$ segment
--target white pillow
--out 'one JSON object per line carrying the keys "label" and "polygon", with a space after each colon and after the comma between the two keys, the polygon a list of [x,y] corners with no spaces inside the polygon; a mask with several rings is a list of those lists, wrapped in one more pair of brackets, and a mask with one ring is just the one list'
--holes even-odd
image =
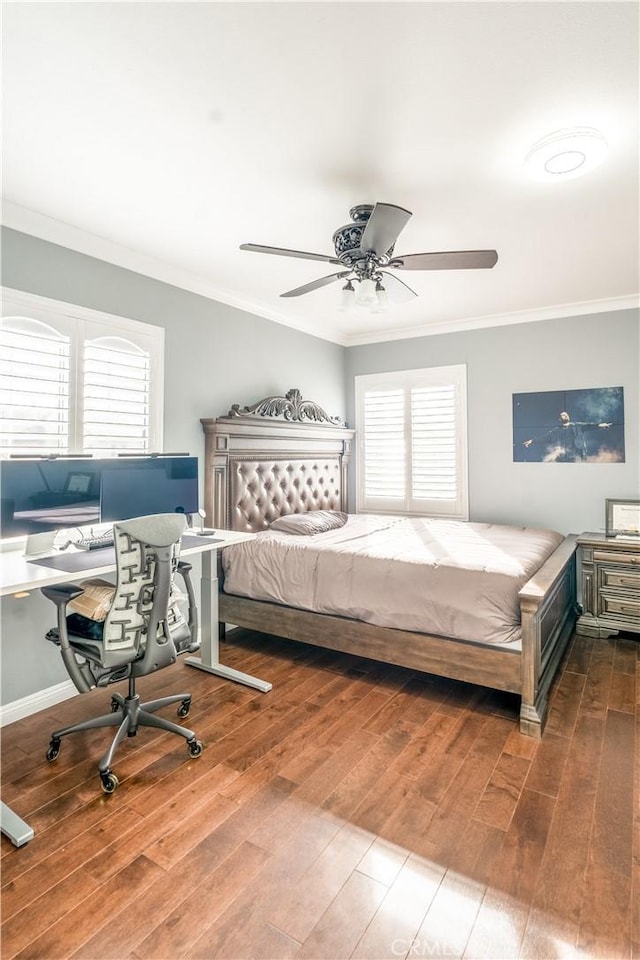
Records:
{"label": "white pillow", "polygon": [[324,532],[341,527],[347,522],[348,514],[337,511],[319,510],[298,514],[293,514],[279,518],[271,523],[270,529],[286,533],[300,535],[311,535]]}

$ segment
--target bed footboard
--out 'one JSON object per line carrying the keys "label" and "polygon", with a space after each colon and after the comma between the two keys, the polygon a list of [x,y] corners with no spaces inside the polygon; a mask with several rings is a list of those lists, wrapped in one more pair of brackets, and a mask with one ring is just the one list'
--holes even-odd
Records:
{"label": "bed footboard", "polygon": [[576,593],[576,535],[569,535],[528,583],[519,591],[522,620],[521,692],[520,730],[523,734],[540,738],[546,720],[549,690],[577,618]]}
{"label": "bed footboard", "polygon": [[406,632],[339,617],[291,608],[277,604],[221,593],[219,600],[220,620],[250,629],[406,667],[441,676],[517,693],[521,696],[520,729],[524,735],[540,738],[547,715],[549,691],[577,618],[576,598],[575,536],[568,536],[519,593],[522,622],[522,640],[519,646],[476,645],[449,638]]}

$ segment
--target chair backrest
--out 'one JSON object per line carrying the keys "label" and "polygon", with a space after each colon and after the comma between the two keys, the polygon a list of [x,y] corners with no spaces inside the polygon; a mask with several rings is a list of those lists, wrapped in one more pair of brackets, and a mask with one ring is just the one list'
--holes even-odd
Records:
{"label": "chair backrest", "polygon": [[144,651],[135,671],[139,675],[150,673],[175,661],[177,654],[167,626],[171,587],[179,556],[181,536],[188,524],[183,514],[160,514],[113,523],[117,571],[116,593],[104,623],[103,636],[103,662],[105,666],[115,666],[135,659]]}

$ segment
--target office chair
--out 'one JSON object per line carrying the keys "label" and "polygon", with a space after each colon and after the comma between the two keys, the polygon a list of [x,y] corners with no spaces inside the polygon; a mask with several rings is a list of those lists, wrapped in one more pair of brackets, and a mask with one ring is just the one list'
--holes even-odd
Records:
{"label": "office chair", "polygon": [[[150,674],[175,662],[179,654],[197,650],[197,608],[189,573],[192,565],[178,561],[180,538],[187,524],[183,514],[160,514],[115,523],[113,527],[117,570],[115,593],[104,622],[100,623],[67,611],[68,603],[83,594],[83,588],[72,584],[60,584],[41,588],[41,592],[57,606],[58,626],[46,636],[59,647],[67,670],[80,694],[127,678],[129,686],[128,695],[112,694],[111,713],[56,730],[52,734],[46,756],[51,763],[58,757],[62,736],[104,726],[118,726],[115,738],[98,765],[103,791],[110,795],[118,785],[118,779],[110,769],[115,750],[124,737],[135,736],[139,726],[157,727],[186,738],[189,757],[199,757],[204,747],[192,731],[156,715],[156,711],[169,704],[180,703],[177,713],[180,718],[188,716],[192,695],[185,693],[141,703],[135,687],[136,678]],[[174,575],[180,573],[189,600],[189,623],[184,617],[172,597]]]}

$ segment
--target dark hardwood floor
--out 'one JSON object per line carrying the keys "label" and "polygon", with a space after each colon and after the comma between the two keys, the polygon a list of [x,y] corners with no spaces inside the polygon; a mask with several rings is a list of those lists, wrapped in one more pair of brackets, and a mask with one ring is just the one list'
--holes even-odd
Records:
{"label": "dark hardwood floor", "polygon": [[139,684],[143,698],[191,689],[195,697],[188,722],[207,746],[200,759],[189,759],[182,740],[148,728],[121,745],[113,766],[121,785],[109,798],[102,793],[95,765],[112,732],[103,730],[68,738],[53,765],[44,756],[51,728],[104,711],[110,691],[94,691],[6,727],[2,733],[3,798],[36,829],[35,839],[19,850],[2,838],[2,958],[78,958],[328,958],[621,958],[640,957],[640,642],[630,637],[608,640],[574,639],[556,683],[544,738],[539,743],[518,734],[517,697],[239,631],[224,648],[224,662],[274,682],[266,696],[178,664]]}

